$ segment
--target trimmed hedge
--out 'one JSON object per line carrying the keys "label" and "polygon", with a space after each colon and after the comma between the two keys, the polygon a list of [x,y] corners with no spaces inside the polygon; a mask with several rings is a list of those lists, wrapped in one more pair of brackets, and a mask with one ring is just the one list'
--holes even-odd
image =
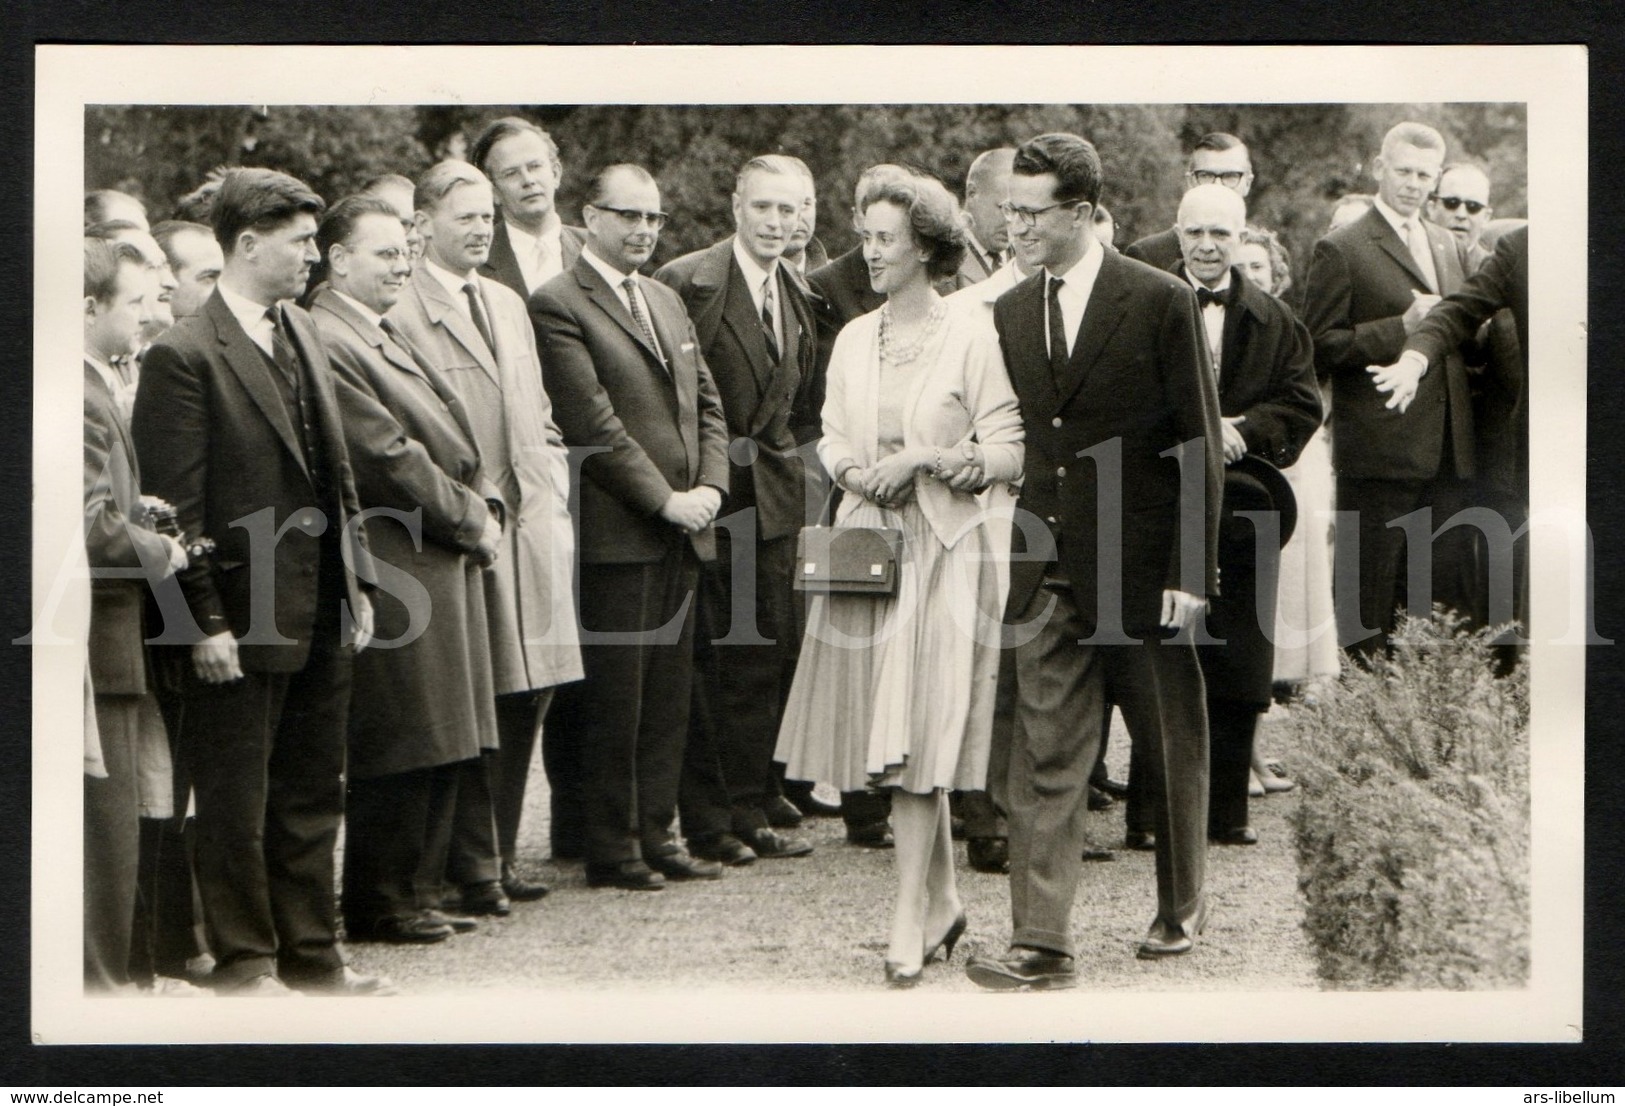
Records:
{"label": "trimmed hedge", "polygon": [[1467,634],[1453,616],[1437,609],[1432,619],[1405,620],[1395,634],[1393,656],[1377,658],[1370,671],[1348,664],[1335,694],[1293,712],[1300,754],[1292,759],[1304,794],[1293,819],[1308,931],[1323,982],[1333,988],[1514,988],[1527,984],[1529,964],[1529,826],[1528,661],[1507,677],[1495,679],[1490,648],[1496,628]]}

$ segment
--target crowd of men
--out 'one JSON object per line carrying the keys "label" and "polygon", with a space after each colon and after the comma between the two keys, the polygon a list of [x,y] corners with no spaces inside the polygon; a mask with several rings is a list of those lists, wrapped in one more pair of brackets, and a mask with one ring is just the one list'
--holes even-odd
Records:
{"label": "crowd of men", "polygon": [[[554,204],[565,168],[554,140],[530,120],[504,117],[418,179],[383,175],[333,203],[273,169],[230,169],[181,201],[182,217],[156,223],[133,196],[102,190],[85,197],[86,539],[93,595],[86,710],[85,967],[87,989],[270,996],[392,993],[392,983],[347,966],[340,939],[436,944],[548,894],[517,846],[537,736],[551,795],[551,857],[583,863],[588,887],[646,891],[813,851],[795,829],[807,816],[840,814],[853,846],[889,845],[885,793],[851,792],[832,804],[777,770],[771,756],[804,625],[793,581],[798,530],[826,516],[829,484],[806,447],[819,436],[823,370],[840,327],[879,306],[860,245],[830,260],[816,236],[814,176],[797,157],[767,153],[740,167],[732,199],[735,234],[645,274],[666,217],[657,180],[637,164],[611,164],[591,176],[577,227]],[[1027,423],[1027,475],[1019,501],[1053,543],[1047,557],[1022,526],[1002,575],[1014,623],[1067,596],[1040,645],[1056,657],[1101,632],[1158,642],[1205,610],[1219,648],[1104,649],[1099,673],[1047,682],[1051,659],[1007,662],[989,791],[958,797],[973,866],[1010,873],[1017,915],[1011,953],[972,972],[984,986],[1066,986],[1071,976],[1070,905],[1084,851],[1078,805],[1125,789],[1104,775],[1103,728],[1077,733],[1088,695],[1124,712],[1145,781],[1134,837],[1157,852],[1159,915],[1141,955],[1184,953],[1201,930],[1206,843],[1247,843],[1246,782],[1255,721],[1270,699],[1269,597],[1275,540],[1256,540],[1241,511],[1295,512],[1281,477],[1324,416],[1319,379],[1330,386],[1338,507],[1359,521],[1341,542],[1340,640],[1358,657],[1379,654],[1417,583],[1405,542],[1432,544],[1432,597],[1482,622],[1514,613],[1491,607],[1485,552],[1468,527],[1433,533],[1457,509],[1488,506],[1516,525],[1527,508],[1521,350],[1526,339],[1527,231],[1484,249],[1491,181],[1426,126],[1402,122],[1386,135],[1365,210],[1315,245],[1302,319],[1234,268],[1254,176],[1250,151],[1232,135],[1207,135],[1193,151],[1173,227],[1115,252],[1115,228],[1072,136],[982,152],[965,183],[966,261],[938,290],[997,330]],[[1092,479],[1067,479],[1066,464],[1108,439],[1121,442],[1122,522],[1109,550]],[[1209,495],[1193,509],[1166,448],[1201,438]],[[881,164],[855,182],[855,214],[876,187],[915,171]],[[1064,765],[1065,787],[1018,778],[1033,757]],[[1167,555],[1194,510],[1195,563]],[[990,488],[988,517],[1008,520],[1016,489]]]}

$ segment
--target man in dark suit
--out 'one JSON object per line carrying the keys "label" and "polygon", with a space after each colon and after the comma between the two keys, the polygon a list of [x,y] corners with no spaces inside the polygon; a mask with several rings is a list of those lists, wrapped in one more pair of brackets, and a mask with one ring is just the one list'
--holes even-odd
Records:
{"label": "man in dark suit", "polygon": [[[696,750],[715,743],[726,791],[727,820],[692,811],[702,822],[690,827],[689,789],[685,788],[684,831],[695,854],[733,864],[746,861],[729,834],[760,857],[806,856],[812,845],[770,827],[769,804],[790,805],[777,791],[772,755],[801,642],[799,606],[792,588],[796,539],[808,513],[808,485],[791,426],[792,412],[814,366],[816,339],[812,311],[796,282],[784,273],[780,259],[803,204],[805,181],[788,157],[768,155],[749,160],[739,172],[732,204],[737,233],[712,246],[678,258],[655,274],[682,297],[722,402],[730,437],[730,512],[717,533],[717,558],[702,567],[698,634],[696,714],[689,731]],[[755,594],[752,609],[735,612],[734,597]],[[752,574],[753,587],[747,592],[735,569]]]}
{"label": "man in dark suit", "polygon": [[1466,368],[1461,354],[1453,350],[1421,380],[1414,402],[1405,410],[1374,382],[1368,367],[1397,361],[1408,336],[1442,296],[1457,290],[1464,276],[1460,246],[1449,232],[1421,220],[1420,209],[1437,181],[1445,153],[1444,139],[1429,126],[1405,121],[1390,129],[1373,164],[1379,192],[1369,212],[1317,242],[1308,274],[1304,317],[1315,343],[1317,372],[1332,379],[1335,426],[1333,449],[1338,511],[1354,513],[1357,525],[1337,528],[1338,558],[1358,566],[1358,595],[1336,594],[1340,642],[1357,659],[1385,650],[1399,601],[1425,616],[1434,600],[1464,613],[1474,610],[1471,532],[1461,525],[1444,531],[1433,541],[1431,595],[1406,594],[1408,534],[1395,520],[1431,508],[1433,521],[1417,534],[1425,538],[1468,503],[1474,467],[1474,434]]}
{"label": "man in dark suit", "polygon": [[[1422,379],[1439,371],[1459,349],[1502,311],[1508,312],[1514,325],[1516,350],[1491,362],[1495,371],[1482,383],[1488,401],[1478,411],[1496,418],[1478,427],[1480,441],[1500,443],[1494,453],[1482,447],[1478,458],[1487,465],[1482,476],[1491,493],[1482,504],[1501,515],[1514,534],[1528,521],[1528,408],[1526,394],[1528,326],[1528,229],[1524,226],[1501,236],[1491,257],[1453,293],[1442,298],[1408,337],[1397,364],[1371,367],[1377,388],[1392,395],[1403,412],[1416,402]],[[1528,534],[1517,537],[1512,550],[1512,585],[1497,570],[1506,561],[1495,543],[1506,541],[1506,535],[1488,536],[1485,621],[1494,625],[1516,618],[1528,634]],[[1517,642],[1510,641],[1500,654],[1503,672],[1515,659]]]}
{"label": "man in dark suit", "polygon": [[572,268],[585,242],[585,229],[563,225],[555,207],[555,192],[562,178],[562,165],[556,143],[544,129],[520,117],[503,117],[488,124],[471,147],[469,160],[487,176],[494,188],[501,217],[494,230],[489,256],[480,266],[481,274],[509,287],[523,299],[553,277]]}
{"label": "man in dark suit", "polygon": [[199,640],[192,644],[180,746],[191,763],[197,806],[196,871],[221,992],[280,997],[292,987],[317,993],[378,994],[392,990],[386,981],[347,968],[336,938],[334,851],[343,810],[342,776],[353,651],[371,638],[371,607],[356,578],[373,572],[364,545],[350,523],[358,507],[327,358],[314,324],[289,301],[303,290],[316,253],[314,238],[322,201],[300,181],[266,169],[239,169],[226,174],[214,204],[214,228],[226,261],[219,281],[201,313],[173,327],[147,353],[132,425],[149,490],[174,504],[184,533],[213,539],[218,551],[188,568],[180,581]]}
{"label": "man in dark suit", "polygon": [[1493,215],[1490,199],[1491,186],[1487,174],[1479,167],[1469,162],[1456,162],[1443,166],[1434,194],[1427,199],[1426,214],[1428,221],[1449,230],[1464,250],[1467,272],[1475,272],[1488,257],[1490,252],[1481,245],[1480,240]]}
{"label": "man in dark suit", "polygon": [[[92,571],[89,662],[102,769],[84,779],[84,980],[87,991],[127,991],[131,986],[132,924],[137,905],[140,777],[169,770],[169,750],[152,692],[144,620],[149,584],[185,567],[188,559],[179,542],[150,528],[141,498],[140,473],[112,360],[132,354],[153,311],[156,283],[138,246],[86,237],[84,279],[84,472],[86,557]],[[191,990],[177,979],[168,979],[171,994]],[[156,741],[145,740],[149,727],[157,727]],[[143,762],[161,757],[162,765]]]}
{"label": "man in dark suit", "polygon": [[[1203,136],[1192,151],[1185,177],[1185,188],[1189,190],[1201,184],[1221,184],[1246,199],[1254,179],[1249,149],[1237,136],[1221,132],[1214,132]],[[1124,255],[1162,270],[1170,270],[1182,261],[1182,253],[1177,227],[1170,228],[1136,240],[1123,250]]]}
{"label": "man in dark suit", "polygon": [[579,580],[585,682],[560,692],[543,738],[564,746],[548,762],[580,765],[589,886],[659,890],[667,879],[719,878],[721,864],[691,856],[674,841],[673,832],[693,678],[694,602],[701,562],[715,557],[714,523],[729,487],[728,430],[718,394],[682,300],[664,284],[638,278],[665,222],[657,184],[643,168],[621,163],[602,170],[592,182],[584,210],[589,241],[575,265],[532,295],[529,307],[541,352],[543,372],[566,443],[585,452],[578,488]]}
{"label": "man in dark suit", "polygon": [[805,188],[796,224],[789,237],[781,261],[792,276],[804,287],[806,275],[828,263],[827,251],[816,235],[817,213],[816,182],[810,169],[800,158],[781,154],[796,168],[803,179]]}
{"label": "man in dark suit", "polygon": [[1179,271],[1196,290],[1212,364],[1217,366],[1222,439],[1226,467],[1219,551],[1222,590],[1210,605],[1209,634],[1223,644],[1205,644],[1197,649],[1203,669],[1210,737],[1209,838],[1224,845],[1252,845],[1259,839],[1249,823],[1247,790],[1257,718],[1271,703],[1274,654],[1272,635],[1284,523],[1273,534],[1240,511],[1268,511],[1295,518],[1295,502],[1290,484],[1276,470],[1291,466],[1322,418],[1310,335],[1285,304],[1259,289],[1231,264],[1247,220],[1245,202],[1231,189],[1208,183],[1185,193],[1176,222],[1185,258]]}
{"label": "man in dark suit", "polygon": [[[1151,959],[1189,951],[1206,918],[1207,727],[1200,668],[1190,636],[1174,637],[1199,618],[1207,596],[1217,593],[1216,547],[1222,473],[1216,392],[1190,285],[1104,249],[1092,232],[1092,213],[1101,191],[1100,159],[1088,141],[1073,135],[1047,133],[1017,148],[1006,209],[1015,250],[1037,273],[998,299],[993,319],[1026,425],[1025,479],[1017,511],[1006,622],[1017,656],[1017,705],[1012,736],[990,761],[989,788],[1009,815],[1013,934],[1006,954],[974,958],[966,971],[980,986],[1013,989],[1068,987],[1076,981],[1070,914],[1081,874],[1089,774],[1096,760],[1105,697],[1120,708],[1158,803],[1156,855],[1158,911],[1138,955]],[[1180,455],[1197,470],[1203,502],[1182,494]]]}
{"label": "man in dark suit", "polygon": [[343,904],[348,939],[430,944],[475,927],[475,921],[441,913],[436,892],[447,864],[459,780],[465,765],[478,765],[482,745],[496,742],[496,729],[482,567],[496,561],[502,536],[500,492],[481,475],[480,456],[460,401],[434,370],[417,364],[384,314],[397,301],[411,268],[409,248],[395,208],[380,198],[351,196],[324,214],[317,240],[328,266],[329,284],[315,295],[310,310],[326,344],[374,562],[394,569],[394,579],[374,597],[378,646],[357,657],[348,732],[346,839]]}

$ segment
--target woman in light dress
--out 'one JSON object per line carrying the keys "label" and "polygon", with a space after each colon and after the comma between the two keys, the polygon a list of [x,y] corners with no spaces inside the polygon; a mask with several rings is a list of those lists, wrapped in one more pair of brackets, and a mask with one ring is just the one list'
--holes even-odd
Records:
{"label": "woman in light dress", "polygon": [[832,594],[811,600],[807,631],[775,752],[789,778],[828,781],[844,791],[872,787],[892,790],[898,888],[884,977],[894,986],[911,986],[940,947],[950,956],[966,925],[954,875],[948,790],[984,788],[998,663],[1000,605],[988,530],[975,492],[989,482],[1018,479],[1023,455],[1020,415],[994,335],[968,312],[949,311],[931,284],[958,269],[966,245],[953,198],[936,180],[911,177],[875,191],[862,212],[863,253],[874,289],[888,296],[883,308],[853,320],[837,337],[828,371],[819,458],[845,493],[835,525],[896,528],[904,534],[898,593],[892,597]]}

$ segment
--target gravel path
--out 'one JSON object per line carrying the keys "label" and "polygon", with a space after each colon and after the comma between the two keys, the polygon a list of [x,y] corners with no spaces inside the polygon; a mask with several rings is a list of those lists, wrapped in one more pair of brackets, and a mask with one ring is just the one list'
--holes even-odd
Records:
{"label": "gravel path", "polygon": [[[387,972],[407,995],[503,988],[590,990],[737,988],[766,991],[882,991],[881,969],[893,893],[892,853],[847,846],[839,819],[810,819],[800,830],[818,846],[807,858],[763,861],[727,872],[722,880],[670,885],[659,893],[587,889],[581,865],[541,859],[546,853],[546,781],[536,757],[521,836],[522,869],[554,888],[540,903],[516,904],[510,918],[483,921],[479,932],[427,947],[351,944],[350,959],[359,970]],[[1215,908],[1205,937],[1192,954],[1166,962],[1140,962],[1133,955],[1154,914],[1153,855],[1117,849],[1115,861],[1087,864],[1072,918],[1079,945],[1080,990],[1300,990],[1316,988],[1312,957],[1300,927],[1302,906],[1286,814],[1298,797],[1289,793],[1254,801],[1252,819],[1262,841],[1252,848],[1210,848],[1208,881]],[[1010,929],[1006,879],[974,872],[964,863],[964,844],[955,846],[970,926],[951,970],[938,963],[929,969],[921,991],[977,991],[961,971],[966,951],[1003,951]],[[1092,838],[1100,845],[1120,846],[1123,833],[1120,807],[1090,816]],[[1275,714],[1267,718],[1259,737],[1266,751],[1292,761]],[[1118,720],[1108,756],[1115,777],[1126,773],[1127,739]]]}

